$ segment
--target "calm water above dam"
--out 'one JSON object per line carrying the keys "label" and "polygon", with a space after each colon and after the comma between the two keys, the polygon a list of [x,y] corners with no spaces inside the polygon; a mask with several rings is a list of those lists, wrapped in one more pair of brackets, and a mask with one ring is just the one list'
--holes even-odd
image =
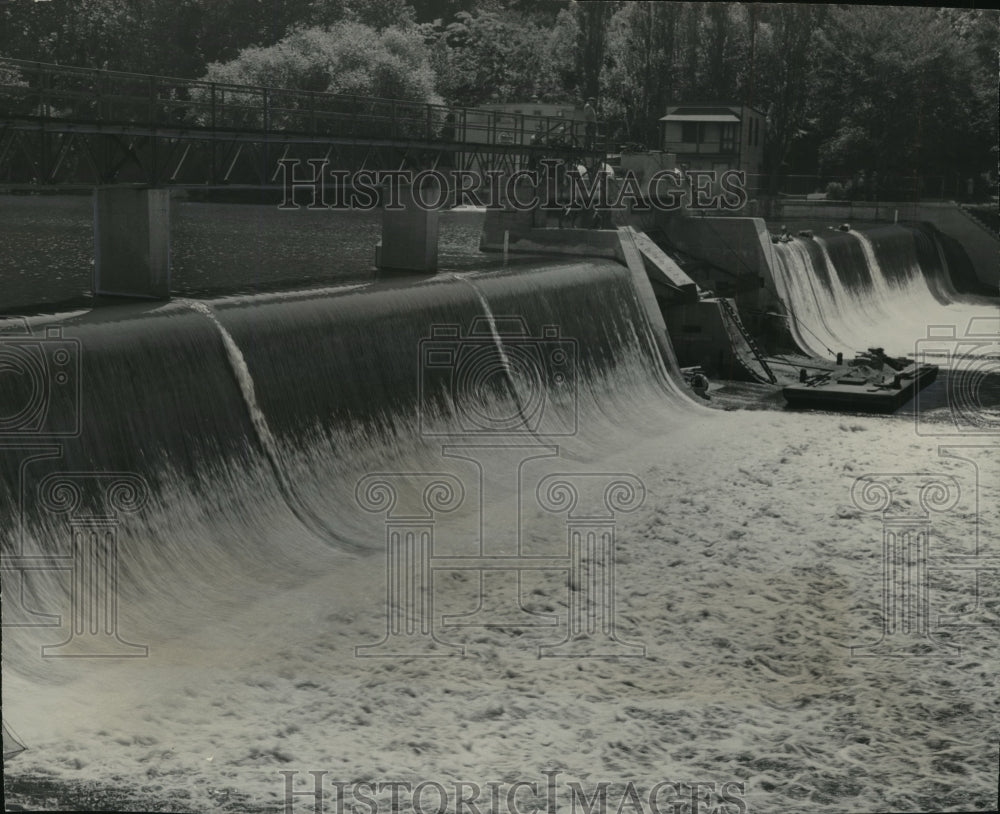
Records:
{"label": "calm water above dam", "polygon": [[[380,212],[279,210],[275,206],[177,201],[172,227],[173,287],[177,295],[195,296],[262,291],[374,279],[374,248],[380,237]],[[92,292],[93,222],[90,196],[0,196],[0,312],[11,313],[45,304],[85,305]],[[441,218],[439,256],[442,267],[457,270],[484,267],[493,259],[478,252],[479,224],[446,215]]]}

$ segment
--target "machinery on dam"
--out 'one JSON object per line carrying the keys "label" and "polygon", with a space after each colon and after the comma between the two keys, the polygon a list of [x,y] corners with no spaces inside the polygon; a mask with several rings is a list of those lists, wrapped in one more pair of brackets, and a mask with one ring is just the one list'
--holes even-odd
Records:
{"label": "machinery on dam", "polygon": [[887,357],[881,348],[872,348],[852,360],[839,376],[828,372],[809,376],[806,370],[802,369],[799,383],[784,387],[782,392],[790,407],[859,412],[894,412],[937,378],[939,368],[935,365],[917,362],[911,359]]}

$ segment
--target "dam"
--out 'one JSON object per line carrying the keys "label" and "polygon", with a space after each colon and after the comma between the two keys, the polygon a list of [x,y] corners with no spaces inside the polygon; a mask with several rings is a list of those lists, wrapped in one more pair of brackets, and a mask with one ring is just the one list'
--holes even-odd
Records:
{"label": "dam", "polygon": [[280,0],[27,0],[0,3],[0,653],[4,810],[153,811],[177,814],[713,814],[997,810],[1000,721],[1000,244],[996,100],[1000,13],[988,9],[757,3]]}
{"label": "dam", "polygon": [[[996,431],[996,298],[973,290],[946,246],[924,227],[880,224],[755,245],[770,263],[751,272],[694,259],[654,231],[704,296],[654,276],[631,247],[599,256],[479,251],[483,216],[442,213],[437,274],[379,274],[371,265],[379,214],[276,211],[274,207],[177,201],[172,300],[94,304],[89,297],[90,208],[87,199],[4,198],[7,276],[31,278],[0,324],[5,363],[0,516],[4,516],[4,721],[25,745],[8,793],[102,806],[195,811],[221,803],[261,812],[314,804],[318,788],[363,806],[359,782],[375,782],[374,799],[389,806],[391,783],[513,781],[564,744],[585,739],[592,721],[618,717],[623,739],[596,743],[596,760],[631,771],[639,784],[690,783],[719,763],[750,801],[793,803],[798,793],[753,757],[726,748],[725,735],[736,726],[759,750],[781,748],[786,772],[817,773],[809,754],[832,755],[853,732],[858,701],[882,738],[908,738],[908,760],[930,760],[940,739],[958,739],[973,798],[991,788],[988,670],[977,669],[995,654],[997,476],[989,448],[965,448]],[[712,409],[687,386],[681,370],[714,319],[721,326],[706,361],[722,346],[737,359],[747,333],[773,366],[881,346],[891,353],[915,353],[931,325],[955,328],[931,349],[947,370],[972,371],[974,386],[956,406],[944,375],[920,413],[883,418]],[[954,494],[955,505],[933,515],[934,606],[910,613],[882,605],[883,518],[851,485],[881,471],[899,520],[923,535],[926,521],[906,512],[927,484]],[[916,770],[880,764],[873,752],[866,768],[838,774],[862,805],[874,804],[883,782],[911,784],[919,800],[934,794]],[[954,676],[974,703],[956,712],[949,689],[924,689],[913,653],[969,666]],[[920,690],[933,715],[882,696],[884,681]],[[586,783],[588,757],[557,765],[567,782]],[[50,303],[33,301],[41,268],[48,269]],[[713,314],[690,333],[694,307]],[[678,753],[677,736],[702,745]]]}

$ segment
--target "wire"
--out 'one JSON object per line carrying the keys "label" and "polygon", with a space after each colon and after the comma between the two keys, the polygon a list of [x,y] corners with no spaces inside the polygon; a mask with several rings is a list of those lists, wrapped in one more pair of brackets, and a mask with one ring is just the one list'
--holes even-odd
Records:
{"label": "wire", "polygon": [[821,338],[817,335],[799,318],[792,315],[786,315],[770,312],[765,312],[766,315],[774,316],[786,319],[795,319],[800,326],[810,333],[813,337],[817,339],[820,343],[831,355],[836,356],[836,352],[827,346],[825,344]]}

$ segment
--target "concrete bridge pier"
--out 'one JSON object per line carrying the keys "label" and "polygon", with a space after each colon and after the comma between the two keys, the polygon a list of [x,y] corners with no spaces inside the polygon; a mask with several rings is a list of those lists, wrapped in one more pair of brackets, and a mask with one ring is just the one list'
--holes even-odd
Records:
{"label": "concrete bridge pier", "polygon": [[105,187],[94,190],[94,240],[95,244],[94,283],[95,295],[166,299],[170,296],[171,259],[170,246],[171,197],[169,188]]}
{"label": "concrete bridge pier", "polygon": [[392,191],[387,187],[383,188],[383,203],[381,241],[376,245],[376,267],[380,270],[425,273],[437,272],[438,266],[439,200],[442,190],[432,177],[418,186],[406,184],[398,185],[398,199],[394,202]]}

